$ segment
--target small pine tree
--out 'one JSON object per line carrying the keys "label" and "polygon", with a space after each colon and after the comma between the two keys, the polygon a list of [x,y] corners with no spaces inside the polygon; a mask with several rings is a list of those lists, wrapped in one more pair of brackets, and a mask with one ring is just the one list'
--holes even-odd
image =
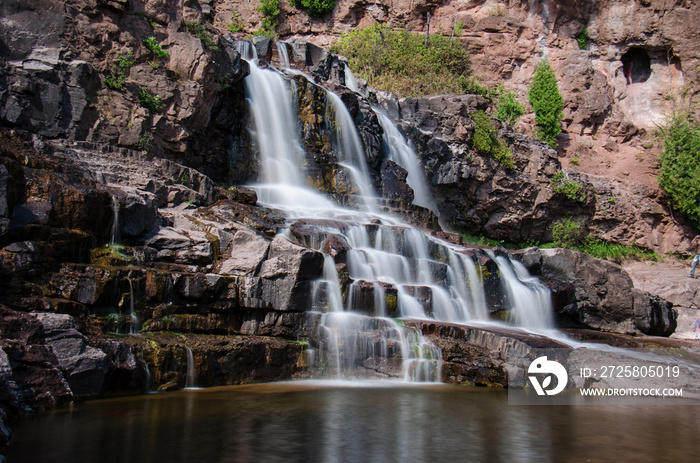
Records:
{"label": "small pine tree", "polygon": [[537,130],[537,134],[540,139],[555,149],[557,145],[556,138],[561,132],[561,121],[563,118],[563,114],[562,110],[564,105],[563,98],[559,92],[556,77],[547,60],[542,60],[538,65],[529,87],[529,101],[536,115]]}

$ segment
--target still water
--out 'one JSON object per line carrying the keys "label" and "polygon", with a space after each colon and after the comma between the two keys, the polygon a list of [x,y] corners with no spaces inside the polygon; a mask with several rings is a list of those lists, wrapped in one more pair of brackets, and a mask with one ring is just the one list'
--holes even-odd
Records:
{"label": "still water", "polygon": [[508,406],[506,391],[455,387],[444,385],[397,385],[393,383],[315,382],[278,383],[193,390],[87,402],[26,420],[16,427],[8,455],[8,462],[171,462],[474,462],[700,461],[700,406]]}

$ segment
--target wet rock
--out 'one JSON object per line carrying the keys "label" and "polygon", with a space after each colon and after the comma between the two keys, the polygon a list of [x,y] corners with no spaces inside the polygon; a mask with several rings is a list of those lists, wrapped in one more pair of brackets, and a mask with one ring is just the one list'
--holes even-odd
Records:
{"label": "wet rock", "polygon": [[42,323],[44,342],[51,348],[61,367],[66,373],[66,378],[72,392],[75,396],[86,396],[99,394],[102,390],[107,368],[107,356],[104,352],[89,345],[86,337],[77,330],[77,326],[71,316],[62,314],[36,313],[36,318]]}
{"label": "wet rock", "polygon": [[10,379],[15,382],[16,388],[12,384],[6,385],[19,392],[20,396],[15,396],[14,407],[27,407],[31,409],[50,408],[71,400],[73,396],[69,385],[64,376],[62,367],[52,349],[44,343],[44,331],[43,324],[35,317],[26,313],[17,312],[0,304],[0,346],[7,355],[12,372]]}
{"label": "wet rock", "polygon": [[381,168],[382,190],[383,196],[387,198],[405,201],[411,203],[414,198],[414,193],[412,189],[406,181],[408,173],[403,167],[390,160],[386,160],[382,162]]}

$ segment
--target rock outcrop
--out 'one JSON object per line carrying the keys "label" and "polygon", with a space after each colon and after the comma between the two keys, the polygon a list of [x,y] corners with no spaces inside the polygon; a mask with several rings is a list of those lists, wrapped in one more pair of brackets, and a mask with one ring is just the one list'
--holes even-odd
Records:
{"label": "rock outcrop", "polygon": [[631,278],[621,266],[608,261],[594,258],[582,253],[565,249],[546,249],[530,248],[514,254],[528,269],[532,274],[537,276],[552,289],[555,314],[557,318],[557,325],[563,328],[584,328],[618,333],[643,334],[658,336],[669,336],[676,328],[678,315],[670,302],[636,288]]}

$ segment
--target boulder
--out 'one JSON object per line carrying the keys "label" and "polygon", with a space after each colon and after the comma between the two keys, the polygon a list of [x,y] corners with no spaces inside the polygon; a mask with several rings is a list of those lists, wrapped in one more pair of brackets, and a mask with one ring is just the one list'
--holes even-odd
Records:
{"label": "boulder", "polygon": [[233,275],[256,274],[259,270],[262,263],[266,258],[270,245],[269,241],[254,233],[244,229],[237,231],[233,237],[229,251],[222,259],[218,272],[224,275]]}
{"label": "boulder", "polygon": [[107,356],[104,352],[89,345],[85,336],[78,331],[78,327],[71,316],[63,314],[35,313],[34,316],[42,323],[44,341],[51,349],[58,360],[61,368],[65,370],[68,383],[74,396],[88,396],[101,394],[107,368]]}
{"label": "boulder", "polygon": [[566,249],[549,249],[529,248],[522,251],[514,253],[514,257],[521,260],[534,276],[541,277],[544,284],[553,287],[557,297],[553,299],[556,320],[559,327],[566,328],[585,328],[624,334],[636,334],[641,333],[668,336],[675,330],[675,320],[677,316],[670,303],[634,288],[634,283],[627,273],[620,265],[579,252]]}

